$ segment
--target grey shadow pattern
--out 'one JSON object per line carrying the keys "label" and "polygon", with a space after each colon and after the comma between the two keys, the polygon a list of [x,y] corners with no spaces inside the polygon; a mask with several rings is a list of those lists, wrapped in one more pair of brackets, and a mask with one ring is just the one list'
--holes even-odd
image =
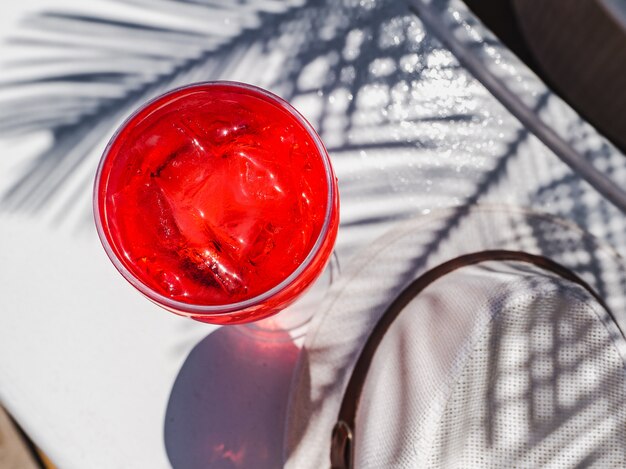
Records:
{"label": "grey shadow pattern", "polygon": [[[7,50],[26,51],[25,57],[12,59],[2,67],[9,72],[0,83],[0,136],[17,139],[41,132],[50,135],[50,145],[30,161],[1,197],[2,210],[32,214],[51,213],[51,218],[60,223],[78,208],[86,213],[80,220],[88,220],[90,188],[99,154],[117,125],[137,106],[162,91],[191,82],[218,79],[240,79],[269,87],[302,108],[322,135],[334,159],[347,161],[344,189],[348,194],[358,192],[361,200],[378,197],[386,205],[385,194],[415,199],[415,179],[419,190],[430,193],[434,178],[444,180],[450,190],[446,200],[462,200],[466,194],[452,193],[456,173],[464,170],[473,179],[480,177],[473,161],[483,160],[482,156],[454,155],[438,150],[439,140],[486,126],[472,102],[472,88],[464,89],[469,80],[448,52],[428,33],[403,2],[335,0],[303,4],[268,1],[222,4],[161,1],[155,7],[159,13],[172,14],[179,20],[210,18],[205,29],[156,25],[140,17],[146,1],[125,2],[138,11],[125,19],[50,10],[25,18],[21,32],[8,39]],[[391,172],[384,174],[368,155],[388,153]],[[402,206],[388,215],[390,219],[406,216],[414,207]],[[410,164],[412,177],[395,181]],[[407,150],[420,152],[416,160]],[[463,154],[460,141],[453,144]]]}
{"label": "grey shadow pattern", "polygon": [[590,301],[582,292],[556,283],[548,289],[538,286],[536,279],[526,279],[528,294],[526,298],[503,298],[492,304],[493,319],[473,351],[449,398],[431,453],[428,467],[445,467],[453,461],[460,464],[481,466],[481,460],[505,467],[545,467],[553,465],[581,468],[592,467],[622,467],[626,460],[626,449],[619,441],[623,441],[624,403],[626,396],[623,384],[626,377],[624,359],[617,350],[625,339],[613,328],[605,328],[603,313],[585,305]]}
{"label": "grey shadow pattern", "polygon": [[[580,178],[569,170],[563,179],[563,168],[549,151],[470,75],[406,3],[383,0],[332,0],[303,3],[298,1],[194,2],[126,0],[110,4],[127,6],[125,13],[84,13],[49,10],[25,18],[22,28],[6,42],[9,59],[0,66],[5,73],[0,81],[0,136],[25,139],[40,132],[50,135],[50,145],[29,161],[0,197],[0,209],[34,215],[45,214],[57,224],[75,216],[83,225],[91,226],[91,184],[100,152],[117,125],[137,106],[167,89],[193,82],[214,79],[237,79],[265,86],[293,102],[317,128],[330,151],[341,181],[343,234],[337,249],[349,254],[364,241],[388,229],[397,219],[438,208],[514,198],[520,206],[538,203],[537,191],[547,171],[552,183]],[[567,132],[578,151],[617,181],[625,179],[626,168],[614,159],[614,150],[582,123],[570,122]],[[432,9],[443,17],[461,18],[448,23],[452,32],[472,28],[481,31],[479,24],[453,1],[437,1]],[[495,63],[501,64],[506,51],[494,38],[485,33],[483,38],[468,40],[466,46],[480,55],[489,50]],[[614,218],[616,211],[582,181],[582,200],[589,212]],[[533,95],[530,111],[538,115],[553,112],[555,97],[546,89]],[[520,66],[518,75],[505,76],[508,87],[522,89],[517,81],[533,83]],[[147,20],[147,7],[173,20]],[[584,227],[597,222],[593,217],[575,221]],[[618,228],[610,231],[620,243],[626,241]],[[520,168],[526,172],[524,181],[515,181]],[[540,168],[542,159],[550,160],[546,168]]]}
{"label": "grey shadow pattern", "polygon": [[[447,211],[445,219],[438,221],[437,215],[423,219],[418,218],[382,239],[363,257],[347,268],[342,289],[336,289],[323,314],[319,316],[314,333],[306,344],[299,361],[292,408],[292,416],[286,446],[298,463],[303,464],[307,437],[311,441],[329,432],[335,421],[344,390],[361,347],[381,315],[417,274],[453,257],[452,253],[471,252],[504,247],[548,256],[577,272],[614,307],[615,318],[623,324],[625,319],[620,294],[624,291],[625,265],[617,253],[596,238],[582,232],[572,223],[541,214],[532,214],[525,222],[501,216],[489,223],[476,214],[483,210],[505,213],[513,207],[496,207],[472,210],[461,207]],[[511,334],[517,334],[515,338],[504,340],[509,331],[495,320],[488,331],[490,339],[484,343],[485,359],[493,362],[523,346],[526,335],[544,333],[543,338],[551,341],[550,331],[564,329],[588,330],[588,324],[561,307],[559,315],[551,314],[552,306],[546,302],[523,309],[529,317],[517,318],[523,325]],[[590,417],[587,408],[568,407],[565,382],[571,369],[563,370],[557,366],[553,372],[562,375],[555,391],[559,403],[545,421],[535,422],[532,416],[530,430],[537,446],[550,443],[557,432],[566,427],[567,418]],[[544,381],[533,390],[521,386],[513,401],[502,405],[518,405],[535,412],[534,407],[543,405]],[[500,395],[488,390],[474,392],[469,384],[468,391],[484,409],[498,411]],[[624,384],[624,357],[607,373],[613,391]],[[613,325],[610,337],[600,337],[603,353],[613,353],[614,342],[625,342],[618,329]],[[586,348],[590,338],[569,338],[567,343],[557,343],[553,346],[563,348],[562,354]],[[398,369],[414,355],[403,352],[401,341],[393,357],[385,355],[385,362],[392,363]],[[578,372],[602,365],[591,354],[581,354]],[[587,398],[603,400],[603,386],[590,378]],[[410,401],[413,387],[399,377],[397,394]],[[492,418],[501,436],[508,418],[503,412]],[[438,450],[442,459],[454,458],[455,451],[447,448],[444,437]],[[530,361],[542,362],[538,365],[550,369],[549,356],[530,357],[528,367],[536,367]],[[487,384],[502,380],[505,387],[508,372],[498,370]],[[511,464],[497,467],[538,467],[513,458]],[[587,428],[583,425],[570,437],[584,439]],[[615,324],[609,315],[600,311],[597,320]],[[483,415],[475,432],[487,428],[488,418]],[[400,429],[420,432],[420,426],[401,424]],[[421,340],[437,342],[438,334],[424,335]],[[519,373],[532,372],[520,364]],[[476,376],[486,377],[486,366]],[[582,455],[593,459],[595,453],[591,451]],[[529,342],[527,349],[531,351],[537,345]],[[622,397],[618,393],[614,395],[617,403]],[[527,286],[530,292],[534,288],[532,282]],[[401,376],[410,377],[411,373],[402,372]],[[398,423],[403,417],[400,412],[397,416]],[[323,446],[322,458],[328,454]],[[402,409],[402,403],[396,405],[392,407]],[[610,413],[601,418],[611,419]],[[580,467],[588,467],[583,460]],[[460,415],[463,407],[455,410]],[[489,246],[484,240],[493,240]],[[545,343],[541,346],[550,349]]]}

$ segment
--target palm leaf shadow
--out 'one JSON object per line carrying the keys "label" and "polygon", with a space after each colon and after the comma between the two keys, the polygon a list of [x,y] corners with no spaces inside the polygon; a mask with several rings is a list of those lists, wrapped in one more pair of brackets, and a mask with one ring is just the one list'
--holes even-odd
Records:
{"label": "palm leaf shadow", "polygon": [[[239,50],[260,33],[267,22],[277,16],[287,16],[298,2],[280,2],[275,0],[193,3],[168,0],[146,4],[137,0],[119,2],[134,9],[134,15],[122,20],[104,13],[81,14],[73,12],[45,11],[25,18],[18,34],[7,40],[8,49],[18,58],[4,62],[4,76],[0,81],[0,136],[24,138],[31,133],[44,131],[51,133],[53,143],[36,157],[30,165],[2,196],[2,203],[5,209],[35,213],[45,207],[71,177],[77,174],[91,152],[110,135],[116,123],[137,105],[164,90],[188,82],[188,74],[193,71],[209,79],[220,75],[239,55]],[[154,13],[155,8],[160,15],[175,13],[178,24],[155,25],[155,20],[142,18],[141,13]],[[204,32],[197,25],[199,16],[204,22]],[[93,172],[88,171],[85,183],[90,183]],[[180,24],[195,25],[187,29]]]}
{"label": "palm leaf shadow", "polygon": [[[316,2],[300,6],[299,1],[255,0],[225,3],[160,1],[148,5],[161,14],[171,14],[173,8],[181,9],[170,23],[142,19],[148,3],[141,0],[117,0],[118,4],[134,9],[134,16],[91,13],[48,11],[26,18],[19,34],[9,39],[9,47],[26,53],[4,63],[5,77],[0,79],[0,136],[15,135],[22,137],[32,132],[51,132],[54,144],[38,155],[0,198],[4,209],[34,214],[50,207],[53,200],[63,200],[55,209],[55,219],[60,220],[81,201],[85,202],[97,158],[94,153],[129,111],[166,89],[192,82],[239,76],[248,79],[259,66],[245,57],[256,46],[258,55],[269,57],[278,50],[283,55],[280,73],[266,84],[289,100],[316,92],[326,97],[337,88],[345,88],[351,97],[346,109],[347,123],[334,134],[350,135],[354,130],[362,136],[327,145],[334,154],[371,149],[390,149],[411,146],[430,149],[435,143],[424,135],[401,139],[389,135],[368,139],[369,128],[397,125],[399,120],[389,117],[368,126],[355,123],[358,94],[368,86],[381,85],[389,89],[410,79],[418,81],[425,68],[425,61],[409,70],[402,68],[403,54],[410,52],[426,56],[442,46],[429,38],[412,43],[411,50],[398,46],[397,35],[408,37],[412,26],[407,22],[408,8],[404,3],[381,2],[372,8],[349,2]],[[301,83],[308,65],[321,58],[329,63],[329,70],[314,90]],[[451,115],[440,114],[413,116],[409,120],[434,123],[444,120],[461,123],[471,121],[475,116],[467,113]],[[362,31],[365,38],[356,58],[345,56],[346,36],[353,31]],[[383,76],[372,76],[371,64],[381,58],[395,63],[393,71]],[[332,113],[328,99],[323,99],[318,129],[323,136]],[[198,26],[197,16],[208,22],[203,28]]]}

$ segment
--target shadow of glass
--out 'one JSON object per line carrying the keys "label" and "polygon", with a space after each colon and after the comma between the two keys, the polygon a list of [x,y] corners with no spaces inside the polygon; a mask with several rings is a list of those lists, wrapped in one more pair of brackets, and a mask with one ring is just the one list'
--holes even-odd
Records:
{"label": "shadow of glass", "polygon": [[167,408],[164,426],[164,440],[169,461],[174,469],[232,469],[239,468],[274,469],[282,466],[282,445],[288,396],[292,373],[299,351],[294,343],[286,340],[273,342],[256,341],[232,328],[223,327],[206,337],[194,348],[185,361],[173,386]]}

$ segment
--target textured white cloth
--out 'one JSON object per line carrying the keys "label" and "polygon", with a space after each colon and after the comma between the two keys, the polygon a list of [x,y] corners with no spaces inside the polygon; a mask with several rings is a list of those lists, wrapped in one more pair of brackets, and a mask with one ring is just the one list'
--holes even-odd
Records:
{"label": "textured white cloth", "polygon": [[356,468],[525,468],[548,467],[568,468],[593,462],[596,467],[626,468],[626,391],[623,359],[618,351],[624,344],[615,325],[607,320],[603,307],[582,287],[525,264],[492,262],[464,268],[440,279],[413,300],[400,315],[379,346],[365,384],[356,421]]}
{"label": "textured white cloth", "polygon": [[[626,385],[624,371],[625,343],[610,315],[581,287],[524,263],[495,263],[487,262],[451,273],[432,284],[402,313],[381,344],[367,378],[355,428],[355,459],[357,468],[418,468],[585,467],[626,467],[626,418],[623,409]],[[464,223],[456,224],[459,212],[447,211],[413,219],[372,245],[343,275],[310,327],[293,383],[285,445],[286,467],[300,469],[329,467],[330,437],[350,374],[366,338],[387,307],[409,282],[441,263],[467,253],[497,249],[519,250],[548,257],[577,273],[603,296],[624,331],[624,301],[626,278],[623,261],[611,249],[571,225],[550,217],[502,207],[479,207],[463,213]]]}

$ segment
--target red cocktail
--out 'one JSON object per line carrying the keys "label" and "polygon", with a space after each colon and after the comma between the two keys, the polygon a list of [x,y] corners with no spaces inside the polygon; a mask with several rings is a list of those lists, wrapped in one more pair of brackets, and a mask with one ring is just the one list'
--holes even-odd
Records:
{"label": "red cocktail", "polygon": [[298,297],[322,272],[331,254],[338,227],[338,194],[336,182],[326,150],[314,130],[296,110],[281,98],[256,87],[232,82],[214,82],[193,85],[172,91],[146,104],[125,122],[110,142],[101,161],[95,181],[94,210],[99,236],[112,262],[127,280],[150,299],[171,311],[205,322],[233,324],[258,320],[277,312]]}

